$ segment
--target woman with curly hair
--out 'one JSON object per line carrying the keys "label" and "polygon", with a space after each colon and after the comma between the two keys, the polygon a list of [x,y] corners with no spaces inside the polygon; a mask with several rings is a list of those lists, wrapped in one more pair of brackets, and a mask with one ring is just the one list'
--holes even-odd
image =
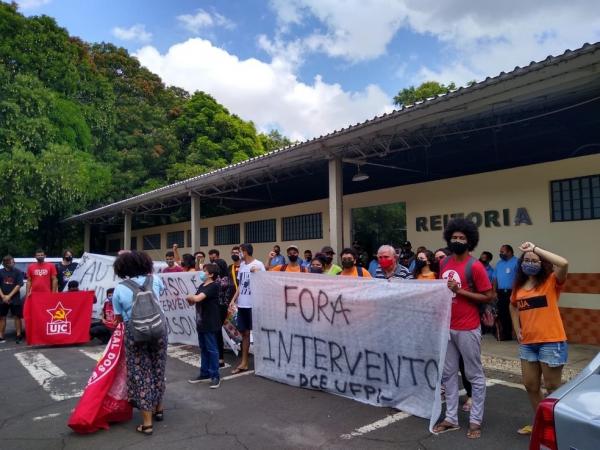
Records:
{"label": "woman with curly hair", "polygon": [[[165,389],[165,374],[168,342],[166,328],[163,337],[150,342],[136,343],[133,338],[133,333],[127,325],[130,320],[134,297],[134,291],[122,281],[116,287],[113,294],[113,307],[118,322],[125,322],[125,350],[127,369],[127,377],[128,397],[133,406],[141,410],[143,421],[135,430],[145,435],[151,435],[153,431],[153,418],[157,421],[163,421],[163,397]],[[150,286],[157,298],[164,287],[162,280],[158,277],[152,276],[153,264],[151,258],[144,252],[133,251],[121,253],[114,262],[114,273],[119,277],[127,280],[131,280],[140,286]]]}
{"label": "woman with curly hair", "polygon": [[459,362],[461,355],[464,361],[465,374],[472,386],[472,400],[467,438],[474,439],[480,438],[486,388],[481,356],[481,337],[479,304],[491,302],[492,298],[492,287],[483,265],[469,254],[478,245],[479,235],[477,227],[472,221],[461,218],[450,220],[444,231],[444,238],[452,254],[440,262],[439,278],[447,280],[447,286],[453,293],[450,328],[450,333],[442,379],[445,386],[446,406],[446,417],[434,427],[433,432],[440,433],[459,429],[457,412],[459,395],[458,382]]}
{"label": "woman with curly hair", "polygon": [[[563,366],[567,363],[568,349],[566,336],[558,306],[560,292],[566,280],[568,271],[568,261],[564,258],[541,248],[530,242],[525,242],[519,247],[523,253],[520,258],[514,286],[512,291],[510,309],[513,326],[518,339],[523,381],[534,413],[542,399],[541,382],[543,376],[545,387],[550,394],[560,386]],[[518,430],[519,434],[531,434],[532,427],[528,425]]]}

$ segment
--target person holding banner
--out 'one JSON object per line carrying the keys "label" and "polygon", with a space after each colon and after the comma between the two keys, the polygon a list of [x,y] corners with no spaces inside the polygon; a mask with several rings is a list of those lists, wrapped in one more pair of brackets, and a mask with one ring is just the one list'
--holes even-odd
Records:
{"label": "person holding banner", "polygon": [[486,387],[485,377],[481,360],[481,336],[479,304],[491,302],[493,295],[492,286],[483,265],[469,254],[477,246],[479,239],[478,229],[473,221],[457,217],[448,223],[443,235],[447,243],[452,255],[441,261],[439,278],[447,281],[447,286],[453,293],[450,328],[450,333],[442,379],[445,386],[446,406],[446,417],[432,429],[436,434],[459,429],[457,412],[459,395],[458,382],[459,362],[461,355],[464,361],[465,374],[472,386],[472,400],[467,438],[476,439],[481,437],[481,425],[483,417]]}
{"label": "person holding banner", "polygon": [[[133,406],[141,410],[143,421],[135,430],[145,435],[153,435],[153,418],[159,421],[163,421],[163,398],[165,390],[165,375],[168,339],[166,329],[163,337],[155,341],[139,343],[134,342],[132,330],[127,325],[131,316],[134,297],[133,291],[123,281],[116,286],[113,296],[113,308],[118,322],[125,322],[125,348],[127,367],[127,377],[128,397]],[[160,292],[164,289],[164,285],[160,277],[151,275],[153,270],[153,263],[151,259],[145,252],[137,251],[132,251],[118,256],[114,263],[114,274],[123,279],[129,279],[143,287],[148,276],[152,277],[152,289],[157,298],[160,298]]]}

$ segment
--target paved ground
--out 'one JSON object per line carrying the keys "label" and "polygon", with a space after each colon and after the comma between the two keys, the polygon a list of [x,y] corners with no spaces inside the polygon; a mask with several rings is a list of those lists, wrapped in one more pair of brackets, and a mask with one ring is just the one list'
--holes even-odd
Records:
{"label": "paved ground", "polygon": [[[223,370],[224,380],[220,389],[210,390],[206,384],[190,385],[186,380],[197,372],[197,349],[185,346],[172,346],[168,360],[165,421],[156,425],[153,437],[142,436],[133,430],[140,417],[134,412],[134,421],[113,426],[110,430],[84,436],[73,434],[66,425],[71,410],[75,405],[102,347],[97,344],[59,348],[34,348],[18,345],[12,340],[0,346],[0,370],[3,387],[0,391],[0,449],[111,449],[160,448],[179,449],[196,448],[225,449],[245,448],[254,449],[276,448],[445,449],[527,449],[528,438],[517,435],[515,430],[530,420],[531,413],[524,392],[519,386],[520,376],[506,372],[488,370],[489,383],[483,437],[478,441],[470,441],[465,437],[467,416],[461,415],[461,431],[435,436],[428,433],[426,420],[409,416],[394,410],[374,407],[332,395],[283,385],[249,374],[230,378],[231,366]],[[228,354],[227,361],[234,364],[234,354]]]}

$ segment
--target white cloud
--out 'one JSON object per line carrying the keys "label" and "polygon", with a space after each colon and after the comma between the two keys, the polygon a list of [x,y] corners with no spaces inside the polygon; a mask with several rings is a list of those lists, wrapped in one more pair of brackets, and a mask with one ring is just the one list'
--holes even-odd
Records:
{"label": "white cloud", "polygon": [[201,90],[209,93],[232,112],[247,120],[252,120],[264,132],[275,126],[292,139],[304,139],[320,135],[364,120],[392,109],[388,95],[375,85],[370,85],[360,92],[347,92],[338,84],[328,84],[318,74],[310,85],[299,81],[290,66],[275,58],[269,63],[253,58],[242,60],[222,49],[214,46],[207,40],[196,38],[172,46],[164,55],[150,45],[139,50],[136,55],[142,64],[160,76],[167,84],[179,86],[191,91]]}
{"label": "white cloud", "polygon": [[454,81],[460,83],[511,70],[517,65],[526,65],[532,60],[540,60],[551,54],[560,54],[567,48],[578,48],[585,42],[600,41],[600,3],[596,0],[547,0],[542,3],[517,0],[484,0],[477,2],[465,0],[272,0],[270,4],[276,14],[280,28],[278,38],[280,48],[286,48],[285,35],[294,27],[301,32],[311,23],[313,28],[299,38],[297,32],[293,41],[300,42],[303,52],[319,52],[353,62],[375,59],[385,54],[390,43],[400,29],[405,29],[422,35],[435,37],[444,48],[443,59],[432,66],[408,67],[406,72],[417,73],[415,82],[433,78],[443,82]]}
{"label": "white cloud", "polygon": [[134,41],[142,43],[149,43],[152,39],[152,33],[145,30],[145,25],[141,24],[136,24],[128,28],[116,27],[112,28],[112,34],[119,39],[126,41]]}
{"label": "white cloud", "polygon": [[177,16],[177,19],[183,27],[192,33],[197,34],[204,29],[218,26],[227,29],[231,29],[235,27],[235,24],[230,20],[224,16],[218,13],[211,14],[202,9],[198,9],[196,14],[186,14]]}
{"label": "white cloud", "polygon": [[17,2],[20,10],[29,10],[36,9],[47,4],[51,2],[51,0],[21,0]]}

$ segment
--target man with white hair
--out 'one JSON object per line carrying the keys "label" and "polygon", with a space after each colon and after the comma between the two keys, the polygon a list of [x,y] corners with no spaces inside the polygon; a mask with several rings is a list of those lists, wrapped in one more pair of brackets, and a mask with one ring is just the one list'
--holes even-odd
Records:
{"label": "man with white hair", "polygon": [[411,274],[407,268],[398,263],[395,248],[390,245],[382,245],[377,252],[377,259],[378,263],[375,274],[375,278],[385,279],[396,278],[408,279],[413,278]]}

